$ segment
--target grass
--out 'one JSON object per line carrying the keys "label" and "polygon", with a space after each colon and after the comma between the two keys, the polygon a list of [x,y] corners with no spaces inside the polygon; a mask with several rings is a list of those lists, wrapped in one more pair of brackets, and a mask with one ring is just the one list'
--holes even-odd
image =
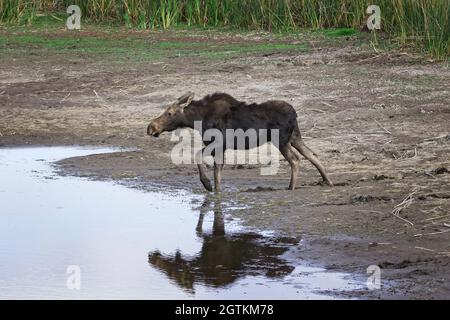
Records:
{"label": "grass", "polygon": [[[90,21],[98,23],[112,23],[140,29],[157,28],[170,28],[178,26],[219,27],[230,27],[242,30],[259,29],[272,31],[295,32],[304,29],[335,29],[327,34],[332,37],[351,35],[365,25],[368,17],[365,9],[374,2],[370,0],[151,0],[8,0],[0,0],[0,22],[19,25],[31,25],[39,20],[39,13],[45,12],[50,13],[63,12],[68,5],[75,4],[79,5],[83,14],[83,22]],[[381,7],[382,31],[401,46],[413,47],[439,59],[450,57],[450,0],[379,0],[375,3]]]}
{"label": "grass", "polygon": [[324,34],[331,37],[350,36],[359,34],[360,32],[357,30],[353,28],[336,28],[338,29],[334,29],[324,30]]}
{"label": "grass", "polygon": [[140,34],[129,34],[117,32],[119,28],[110,28],[108,32],[102,31],[83,33],[76,31],[69,31],[52,29],[53,24],[50,24],[50,32],[25,32],[20,28],[15,29],[16,32],[0,33],[0,56],[21,56],[32,53],[36,55],[58,55],[62,57],[74,57],[81,56],[98,60],[107,55],[109,62],[136,61],[151,61],[177,57],[198,57],[210,59],[226,59],[249,55],[263,55],[281,52],[298,52],[305,51],[308,47],[304,44],[266,43],[248,43],[244,42],[224,44],[212,41],[199,41],[195,38],[189,39],[181,36],[182,40],[177,40],[177,35],[173,35],[173,40],[160,40],[156,42],[153,37]]}

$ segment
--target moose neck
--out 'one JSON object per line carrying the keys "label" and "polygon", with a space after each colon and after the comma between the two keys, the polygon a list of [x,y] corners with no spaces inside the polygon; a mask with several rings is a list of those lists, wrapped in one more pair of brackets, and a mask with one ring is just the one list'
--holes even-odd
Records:
{"label": "moose neck", "polygon": [[185,109],[184,114],[184,126],[194,129],[194,122],[197,121],[201,121],[203,120],[207,110],[204,108],[200,106],[190,106]]}

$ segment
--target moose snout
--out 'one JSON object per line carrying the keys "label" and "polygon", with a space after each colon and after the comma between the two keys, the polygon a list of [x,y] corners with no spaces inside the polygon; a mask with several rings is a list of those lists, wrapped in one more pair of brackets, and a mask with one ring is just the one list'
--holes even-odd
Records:
{"label": "moose snout", "polygon": [[147,134],[151,136],[158,137],[160,133],[160,132],[155,124],[155,123],[152,122],[148,125],[147,130]]}

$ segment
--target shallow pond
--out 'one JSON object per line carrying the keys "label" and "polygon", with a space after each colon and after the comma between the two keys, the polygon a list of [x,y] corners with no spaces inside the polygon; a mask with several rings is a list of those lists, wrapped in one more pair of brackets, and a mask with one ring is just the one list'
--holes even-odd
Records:
{"label": "shallow pond", "polygon": [[223,215],[221,202],[213,197],[193,195],[183,192],[149,192],[130,188],[110,182],[89,180],[84,178],[57,175],[50,163],[64,158],[119,151],[111,149],[69,147],[0,148],[0,299],[209,299],[285,299],[332,298],[327,292],[356,289],[363,286],[348,275],[303,266],[290,258],[300,244],[294,239],[273,236],[245,229],[235,220]]}

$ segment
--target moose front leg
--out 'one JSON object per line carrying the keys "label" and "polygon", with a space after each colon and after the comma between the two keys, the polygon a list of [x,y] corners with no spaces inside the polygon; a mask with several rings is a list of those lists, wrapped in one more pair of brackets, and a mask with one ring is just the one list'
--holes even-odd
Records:
{"label": "moose front leg", "polygon": [[221,192],[221,185],[222,171],[224,164],[220,164],[215,162],[214,165],[214,176],[215,192]]}
{"label": "moose front leg", "polygon": [[211,183],[205,172],[206,170],[205,166],[202,164],[198,164],[198,168],[199,172],[200,180],[205,188],[206,190],[211,192],[213,191]]}
{"label": "moose front leg", "polygon": [[196,154],[196,158],[195,158],[198,168],[199,172],[200,180],[205,188],[207,190],[211,192],[213,191],[211,183],[209,179],[206,174],[206,168],[204,164],[203,163],[203,149]]}
{"label": "moose front leg", "polygon": [[196,228],[196,233],[198,237],[202,237],[203,235],[203,223],[205,214],[209,211],[210,205],[211,204],[210,195],[206,195],[204,200],[201,206],[199,211],[200,211],[198,222]]}

